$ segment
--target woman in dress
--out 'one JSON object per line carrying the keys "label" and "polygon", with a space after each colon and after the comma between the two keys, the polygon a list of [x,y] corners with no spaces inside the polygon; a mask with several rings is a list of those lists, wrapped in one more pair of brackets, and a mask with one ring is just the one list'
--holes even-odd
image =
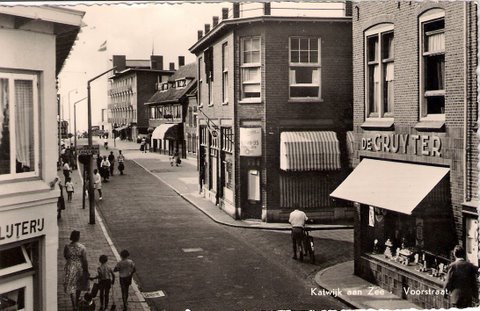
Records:
{"label": "woman in dress", "polygon": [[69,294],[71,299],[73,310],[77,310],[78,301],[82,290],[88,290],[88,279],[89,281],[88,265],[85,246],[79,243],[80,235],[79,231],[73,230],[70,236],[71,243],[66,245],[64,249],[64,258],[66,259],[65,270],[64,287],[65,293]]}

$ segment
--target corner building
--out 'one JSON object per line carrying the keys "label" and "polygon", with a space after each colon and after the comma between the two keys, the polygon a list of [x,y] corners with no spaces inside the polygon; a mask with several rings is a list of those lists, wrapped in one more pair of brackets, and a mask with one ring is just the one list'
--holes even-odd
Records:
{"label": "corner building", "polygon": [[0,74],[0,310],[44,311],[57,310],[57,252],[58,248],[57,201],[59,195],[58,184],[52,189],[50,185],[57,176],[56,160],[58,156],[57,135],[57,113],[56,78],[69,54],[81,27],[84,12],[54,7],[0,7],[0,41],[2,45]]}
{"label": "corner building", "polygon": [[456,243],[465,246],[468,260],[478,266],[478,139],[475,134],[478,110],[476,69],[478,65],[477,52],[477,8],[474,2],[405,2],[391,1],[377,2],[363,1],[354,4],[352,12],[353,36],[354,134],[355,169],[333,193],[333,197],[353,201],[356,208],[354,250],[355,274],[377,284],[387,290],[424,308],[448,308],[450,302],[440,294],[406,295],[405,290],[441,290],[447,266],[452,260],[451,251]]}
{"label": "corner building", "polygon": [[346,133],[351,127],[352,112],[351,17],[345,15],[348,10],[344,3],[337,4],[336,16],[283,16],[284,11],[276,11],[275,3],[257,4],[258,15],[242,16],[242,6],[233,3],[233,10],[223,9],[220,24],[218,17],[213,17],[212,28],[208,23],[198,34],[198,40],[189,50],[197,56],[198,93],[199,171],[199,183],[204,195],[234,218],[260,219],[269,222],[287,221],[290,212],[298,206],[305,208],[309,217],[324,222],[347,220],[354,215],[348,206],[334,207],[335,203],[328,195],[348,173],[348,156],[346,146]]}

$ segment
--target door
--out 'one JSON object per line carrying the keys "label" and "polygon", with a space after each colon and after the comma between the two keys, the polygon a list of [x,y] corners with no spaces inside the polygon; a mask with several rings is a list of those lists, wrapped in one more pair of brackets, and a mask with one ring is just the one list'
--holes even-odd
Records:
{"label": "door", "polygon": [[261,170],[257,167],[246,167],[242,172],[241,180],[242,194],[242,218],[261,219],[262,213],[261,188]]}

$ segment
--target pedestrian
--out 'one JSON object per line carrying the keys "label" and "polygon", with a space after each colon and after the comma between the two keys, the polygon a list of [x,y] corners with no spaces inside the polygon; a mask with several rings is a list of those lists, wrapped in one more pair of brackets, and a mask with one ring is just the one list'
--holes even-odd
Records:
{"label": "pedestrian", "polygon": [[141,137],[140,150],[143,152],[145,152],[145,148],[147,148],[145,146],[146,140],[144,136],[142,139]]}
{"label": "pedestrian", "polygon": [[71,242],[64,247],[64,257],[66,260],[65,268],[64,269],[65,273],[63,285],[65,293],[69,294],[71,299],[73,310],[77,310],[78,303],[81,291],[88,290],[88,282],[89,278],[88,269],[88,264],[85,245],[79,243],[80,237],[80,232],[76,230],[73,230],[70,235],[70,240]]}
{"label": "pedestrian", "polygon": [[99,200],[102,200],[102,180],[100,175],[97,169],[95,169],[94,172],[94,190],[95,188],[98,192],[99,194]]}
{"label": "pedestrian", "polygon": [[108,141],[106,136],[104,134],[103,139],[104,147],[107,151],[108,149]]}
{"label": "pedestrian", "polygon": [[105,182],[108,182],[109,176],[110,167],[110,163],[105,155],[104,157],[103,155],[103,159],[101,163],[102,173],[103,171],[103,177]]}
{"label": "pedestrian", "polygon": [[291,235],[293,247],[293,259],[297,259],[297,246],[301,247],[300,248],[300,252],[299,256],[300,260],[303,260],[303,254],[304,230],[305,222],[309,219],[304,212],[297,207],[292,213],[291,211],[289,218],[289,222],[292,227]]}
{"label": "pedestrian", "polygon": [[124,168],[124,164],[125,158],[123,154],[122,155],[122,150],[119,150],[119,154],[117,158],[118,164],[118,170],[119,170],[121,175],[123,175]]}
{"label": "pedestrian", "polygon": [[173,166],[175,162],[175,155],[173,154],[171,154],[170,159],[170,165]]}
{"label": "pedestrian", "polygon": [[63,172],[65,179],[65,181],[69,178],[71,170],[70,166],[68,162],[69,161],[65,161],[63,165]]}
{"label": "pedestrian", "polygon": [[[78,307],[78,311],[95,311],[96,307],[96,305],[91,294],[87,292],[84,296],[82,300],[79,302]],[[99,309],[102,310],[104,309]]]}
{"label": "pedestrian", "polygon": [[100,154],[98,154],[96,160],[97,168],[101,173],[101,165],[103,158]]}
{"label": "pedestrian", "polygon": [[69,177],[66,182],[65,185],[67,193],[67,198],[68,202],[71,202],[72,200],[72,196],[74,192],[74,186],[73,182],[72,182],[70,177]]}
{"label": "pedestrian", "polygon": [[126,250],[122,250],[120,253],[121,261],[117,263],[116,267],[114,269],[115,272],[119,272],[120,286],[121,287],[122,299],[124,307],[124,311],[127,310],[129,285],[130,287],[133,275],[136,271],[135,265],[133,261],[129,259],[130,253]]}
{"label": "pedestrian", "polygon": [[456,245],[453,250],[453,255],[456,260],[449,265],[444,285],[444,288],[450,296],[451,307],[456,308],[464,308],[473,307],[473,301],[478,299],[477,270],[473,264],[465,260],[466,254],[464,249],[461,245]]}
{"label": "pedestrian", "polygon": [[108,160],[110,164],[109,171],[110,169],[110,176],[113,176],[114,174],[114,167],[115,157],[113,151],[111,151],[109,157],[108,155]]}
{"label": "pedestrian", "polygon": [[174,162],[177,167],[181,164],[181,160],[178,152],[177,150],[174,154]]}
{"label": "pedestrian", "polygon": [[97,276],[90,279],[98,279],[99,288],[100,296],[100,310],[106,310],[108,306],[109,302],[109,293],[111,288],[114,284],[115,280],[115,276],[112,269],[107,265],[108,256],[102,254],[99,258],[100,265],[97,270]]}
{"label": "pedestrian", "polygon": [[57,176],[50,184],[51,189],[53,190],[58,182],[59,189],[60,191],[59,196],[57,200],[57,219],[61,219],[61,211],[65,209],[65,205],[63,193],[63,184],[62,186],[61,181]]}

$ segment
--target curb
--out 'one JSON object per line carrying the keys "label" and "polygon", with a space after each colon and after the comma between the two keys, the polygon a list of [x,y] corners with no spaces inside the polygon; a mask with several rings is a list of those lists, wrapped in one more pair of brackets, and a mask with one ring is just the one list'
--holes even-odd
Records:
{"label": "curb", "polygon": [[[147,172],[161,181],[169,187],[182,198],[187,202],[203,213],[215,222],[219,224],[231,227],[251,229],[271,230],[280,231],[289,231],[292,229],[288,227],[264,227],[260,225],[250,225],[238,223],[232,223],[226,222],[219,220],[200,207],[192,200],[183,194],[164,179],[161,177],[153,173],[135,159],[130,160],[133,161]],[[348,229],[353,229],[353,226],[349,225],[333,225],[328,227],[322,228],[310,228],[309,227],[310,231],[329,230]],[[238,222],[238,219],[233,221]]]}

